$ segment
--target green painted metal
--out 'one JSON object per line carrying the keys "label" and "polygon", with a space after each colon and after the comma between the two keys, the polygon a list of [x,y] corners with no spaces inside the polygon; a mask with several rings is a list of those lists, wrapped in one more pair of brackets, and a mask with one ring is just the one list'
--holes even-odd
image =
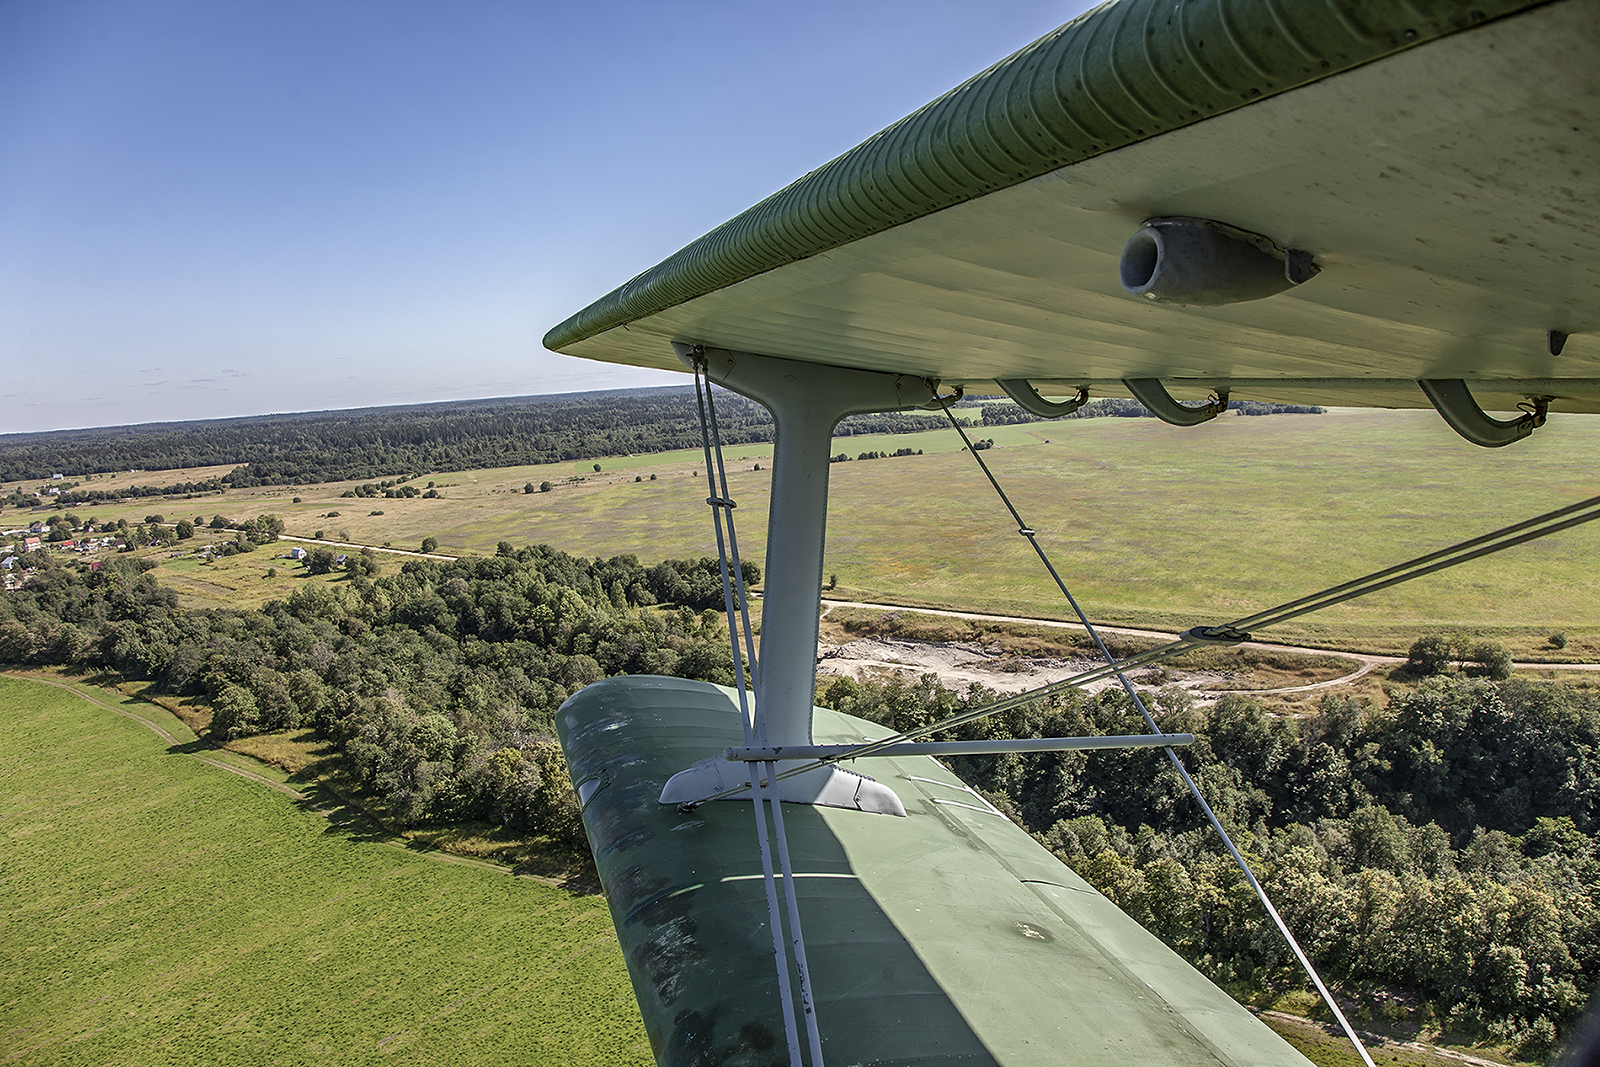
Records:
{"label": "green painted metal", "polygon": [[1536,5],[1542,0],[1201,0],[1119,0],[1096,9],[1030,45],[699,239],[552,329],[543,342],[554,351],[780,267],[1104,153],[1141,142]]}
{"label": "green painted metal", "polygon": [[[1202,1065],[1306,1067],[1306,1060],[929,757],[862,760],[856,768],[895,788],[909,811],[905,818],[784,805],[825,1056],[829,1064]],[[571,698],[557,714],[557,726],[619,937],[657,1062],[662,1065],[780,1064],[786,1057],[751,804],[717,801],[686,815],[656,800],[671,773],[741,740],[735,695],[723,688],[671,678],[621,677],[594,684]],[[870,723],[817,708],[818,741],[847,744],[884,733]]]}

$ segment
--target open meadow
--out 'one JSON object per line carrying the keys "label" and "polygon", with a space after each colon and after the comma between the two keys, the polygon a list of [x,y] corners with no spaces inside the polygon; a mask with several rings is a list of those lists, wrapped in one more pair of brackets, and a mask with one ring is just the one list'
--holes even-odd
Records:
{"label": "open meadow", "polygon": [[[1108,622],[1171,629],[1227,620],[1596,493],[1593,458],[1600,454],[1600,416],[1560,416],[1531,438],[1505,450],[1478,449],[1460,440],[1430,411],[1335,410],[1320,416],[1227,417],[1185,430],[1150,419],[1106,418],[975,428],[971,435],[996,442],[983,454],[1092,616]],[[642,560],[716,554],[697,452],[676,452],[539,466],[422,474],[413,485],[436,484],[441,499],[341,498],[353,483],[239,490],[196,500],[81,509],[132,522],[152,512],[245,518],[267,511],[284,517],[288,534],[413,549],[431,535],[443,554],[490,554],[498,542],[545,543],[584,556],[636,553]],[[1059,618],[1068,611],[951,429],[916,434],[837,439],[835,452],[923,449],[923,455],[834,464],[825,573],[838,576],[838,597]],[[1600,528],[1571,531],[1281,627],[1263,637],[1283,641],[1401,653],[1421,631],[1438,630],[1496,636],[1522,658],[1557,654],[1545,641],[1554,631],[1568,634],[1567,659],[1600,659]],[[771,446],[751,445],[727,450],[745,555],[760,560],[769,486]],[[523,492],[548,480],[552,492]]]}
{"label": "open meadow", "polygon": [[508,1064],[641,1065],[652,1061],[604,901],[482,867],[445,863],[376,841],[354,824],[341,825],[267,783],[283,778],[262,767],[257,782],[200,761],[196,754],[244,769],[249,760],[193,744],[172,745],[104,704],[162,723],[179,740],[191,735],[159,709],[88,686],[74,687],[94,700],[31,680],[0,678],[0,1062],[28,1064]]}

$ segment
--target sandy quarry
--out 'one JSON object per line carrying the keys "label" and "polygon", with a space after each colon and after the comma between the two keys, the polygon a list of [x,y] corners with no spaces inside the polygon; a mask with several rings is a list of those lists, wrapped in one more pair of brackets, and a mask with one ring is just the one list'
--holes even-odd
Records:
{"label": "sandy quarry", "polygon": [[[882,682],[893,680],[912,681],[924,673],[934,673],[947,688],[962,689],[976,682],[1001,693],[1019,692],[1094,669],[1101,661],[1084,658],[1024,658],[1006,654],[997,647],[986,647],[974,642],[924,642],[898,638],[868,637],[837,645],[819,644],[819,674]],[[1238,677],[1219,672],[1188,672],[1169,669],[1166,683],[1208,695],[1212,687],[1238,687]],[[1091,692],[1119,684],[1112,677],[1084,687]],[[1148,683],[1144,670],[1133,674],[1134,681]]]}

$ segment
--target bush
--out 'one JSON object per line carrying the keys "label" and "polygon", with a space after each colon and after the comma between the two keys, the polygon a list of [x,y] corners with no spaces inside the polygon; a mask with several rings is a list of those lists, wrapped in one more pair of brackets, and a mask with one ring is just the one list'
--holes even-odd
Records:
{"label": "bush", "polygon": [[1558,632],[1551,634],[1548,640],[1550,645],[1557,649],[1563,649],[1567,646],[1568,640],[1564,632]]}
{"label": "bush", "polygon": [[421,553],[429,554],[434,553],[438,547],[438,543],[435,537],[430,536],[423,539],[420,546]]}
{"label": "bush", "polygon": [[220,740],[225,741],[257,733],[260,729],[260,711],[255,697],[245,688],[236,684],[228,684],[213,703],[213,715],[210,726],[211,735]]}
{"label": "bush", "polygon": [[1463,660],[1474,665],[1468,673],[1488,678],[1497,681],[1503,681],[1511,678],[1512,668],[1512,658],[1510,652],[1504,645],[1490,641],[1482,641],[1474,644],[1464,653]]}
{"label": "bush", "polygon": [[1436,635],[1426,635],[1413,643],[1409,651],[1405,666],[1410,672],[1420,675],[1432,675],[1440,673],[1449,668],[1455,657],[1454,645],[1449,639]]}
{"label": "bush", "polygon": [[539,486],[539,492],[546,493],[552,491],[553,487],[551,482],[547,481],[542,481]]}
{"label": "bush", "polygon": [[523,491],[526,494],[533,494],[536,490],[536,486],[531,482],[524,484]]}

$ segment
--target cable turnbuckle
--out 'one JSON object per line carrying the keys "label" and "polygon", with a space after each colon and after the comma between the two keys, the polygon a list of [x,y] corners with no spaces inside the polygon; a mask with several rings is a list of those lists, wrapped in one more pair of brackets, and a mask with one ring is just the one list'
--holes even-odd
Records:
{"label": "cable turnbuckle", "polygon": [[1180,639],[1213,643],[1234,644],[1250,640],[1252,634],[1233,626],[1222,625],[1218,626],[1201,626],[1192,628],[1180,634]]}

